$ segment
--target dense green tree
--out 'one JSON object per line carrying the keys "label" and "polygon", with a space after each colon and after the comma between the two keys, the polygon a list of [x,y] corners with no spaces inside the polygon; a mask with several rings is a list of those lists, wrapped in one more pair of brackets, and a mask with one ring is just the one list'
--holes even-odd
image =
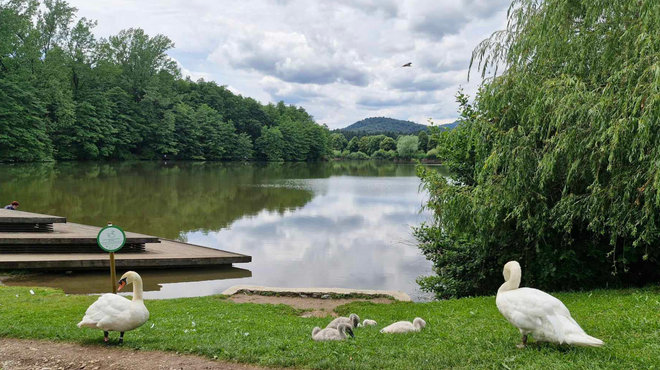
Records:
{"label": "dense green tree", "polygon": [[405,158],[412,158],[412,157],[418,149],[419,141],[418,137],[413,135],[404,136],[400,137],[397,143],[397,151],[400,157]]}
{"label": "dense green tree", "polygon": [[[430,197],[427,207],[434,213],[434,220],[415,230],[421,249],[434,264],[436,274],[420,281],[422,287],[443,297],[494,293],[501,282],[502,265],[509,260],[518,260],[522,264],[525,284],[545,289],[588,289],[623,284],[642,284],[660,281],[660,165],[660,85],[658,61],[660,57],[660,1],[626,0],[615,1],[515,0],[512,6],[507,29],[495,34],[476,48],[473,55],[484,76],[493,71],[495,76],[487,79],[472,104],[460,92],[461,124],[441,140],[441,158],[455,171],[448,180],[436,172],[419,167],[419,173]],[[497,66],[505,66],[505,72],[498,75]]]}
{"label": "dense green tree", "polygon": [[51,145],[46,131],[45,108],[33,92],[29,85],[21,86],[16,83],[0,77],[0,160],[9,161],[32,161],[48,159],[51,155]]}
{"label": "dense green tree", "polygon": [[373,136],[370,136],[369,139],[368,150],[367,154],[371,155],[372,154],[380,149],[380,146],[381,142],[387,137],[384,135],[377,135]]}
{"label": "dense green tree", "polygon": [[347,148],[351,153],[359,151],[359,140],[357,137],[353,137],[350,141],[347,147]]}
{"label": "dense green tree", "polygon": [[348,145],[348,141],[344,135],[340,133],[335,133],[331,135],[331,145],[332,149],[340,151],[343,151]]}
{"label": "dense green tree", "polygon": [[392,138],[388,137],[384,139],[383,139],[380,144],[380,149],[386,151],[391,151],[396,150],[396,141]]}
{"label": "dense green tree", "polygon": [[[419,149],[423,151],[423,152],[427,152],[428,148],[429,139],[428,135],[426,131],[421,131],[418,135],[419,145]],[[435,146],[431,147],[435,149]]]}
{"label": "dense green tree", "polygon": [[359,151],[365,153],[365,154],[369,152],[370,148],[370,137],[368,136],[363,136],[358,142]]}
{"label": "dense green tree", "polygon": [[261,157],[270,161],[282,161],[284,158],[284,138],[279,128],[275,127],[269,128],[263,126],[261,136],[257,139],[256,144],[257,148]]}

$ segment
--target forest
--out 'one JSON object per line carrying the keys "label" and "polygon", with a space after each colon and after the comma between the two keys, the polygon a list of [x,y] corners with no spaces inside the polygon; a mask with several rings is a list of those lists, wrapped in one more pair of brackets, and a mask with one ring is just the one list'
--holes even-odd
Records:
{"label": "forest", "polygon": [[443,131],[436,126],[430,126],[432,133],[428,135],[427,131],[422,131],[415,135],[402,135],[390,136],[383,134],[364,136],[353,135],[349,141],[342,132],[335,132],[330,135],[330,141],[329,145],[332,150],[332,157],[336,159],[363,160],[369,159],[382,160],[402,160],[406,161],[415,160],[425,160],[434,161],[438,159],[439,142]]}
{"label": "forest", "polygon": [[182,76],[176,62],[166,54],[175,44],[165,35],[149,36],[140,28],[125,29],[113,36],[97,39],[92,32],[97,22],[77,15],[77,9],[61,0],[0,0],[0,161],[9,162],[61,160],[116,160],[169,158],[199,160],[317,161],[329,155],[329,130],[316,122],[303,108],[286,105],[282,102],[264,105],[253,99],[232,93],[224,86],[202,80],[196,82]]}

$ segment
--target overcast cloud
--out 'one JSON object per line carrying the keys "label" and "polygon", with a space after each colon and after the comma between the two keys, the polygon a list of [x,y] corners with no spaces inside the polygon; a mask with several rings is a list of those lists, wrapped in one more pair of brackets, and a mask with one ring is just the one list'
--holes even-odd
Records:
{"label": "overcast cloud", "polygon": [[[149,35],[164,34],[171,38],[177,47],[169,53],[179,64],[184,75],[197,79],[213,80],[237,93],[257,99],[264,103],[281,101],[302,106],[320,123],[326,123],[331,129],[344,127],[358,120],[372,116],[385,116],[425,123],[429,117],[438,123],[452,122],[457,116],[454,94],[461,85],[472,97],[480,82],[475,72],[471,81],[467,82],[467,69],[472,48],[494,31],[504,28],[509,0],[254,0],[228,1],[176,0],[69,0],[71,4],[79,9],[78,15],[98,20],[97,36],[106,37],[126,28],[143,28]],[[406,62],[413,62],[413,68],[400,68]]]}

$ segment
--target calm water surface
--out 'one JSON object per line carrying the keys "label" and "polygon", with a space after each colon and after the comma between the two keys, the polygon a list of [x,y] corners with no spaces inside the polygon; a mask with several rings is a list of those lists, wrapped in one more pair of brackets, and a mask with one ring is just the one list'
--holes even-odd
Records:
{"label": "calm water surface", "polygon": [[[356,162],[260,164],[176,162],[133,162],[128,163],[76,163],[1,165],[0,200],[4,204],[15,199],[21,201],[21,210],[65,216],[71,222],[102,226],[109,220],[128,230],[251,255],[254,262],[227,268],[183,270],[140,271],[145,281],[145,298],[168,298],[218,294],[234,284],[252,284],[286,287],[335,287],[402,290],[418,300],[427,299],[414,281],[419,275],[431,274],[431,264],[418,252],[410,229],[430,217],[419,211],[425,195],[418,192],[420,182],[412,165],[368,162]],[[75,272],[71,274],[46,274],[7,283],[56,287],[72,294],[103,293],[110,287],[108,273]]]}

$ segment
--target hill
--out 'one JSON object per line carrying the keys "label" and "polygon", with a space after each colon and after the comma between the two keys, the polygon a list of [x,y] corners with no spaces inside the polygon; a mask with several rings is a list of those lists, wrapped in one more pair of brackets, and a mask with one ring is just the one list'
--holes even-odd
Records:
{"label": "hill", "polygon": [[340,130],[344,132],[358,132],[368,134],[379,134],[385,132],[390,132],[404,134],[410,134],[417,133],[421,131],[427,130],[427,126],[409,121],[400,120],[386,117],[370,117],[354,123]]}

